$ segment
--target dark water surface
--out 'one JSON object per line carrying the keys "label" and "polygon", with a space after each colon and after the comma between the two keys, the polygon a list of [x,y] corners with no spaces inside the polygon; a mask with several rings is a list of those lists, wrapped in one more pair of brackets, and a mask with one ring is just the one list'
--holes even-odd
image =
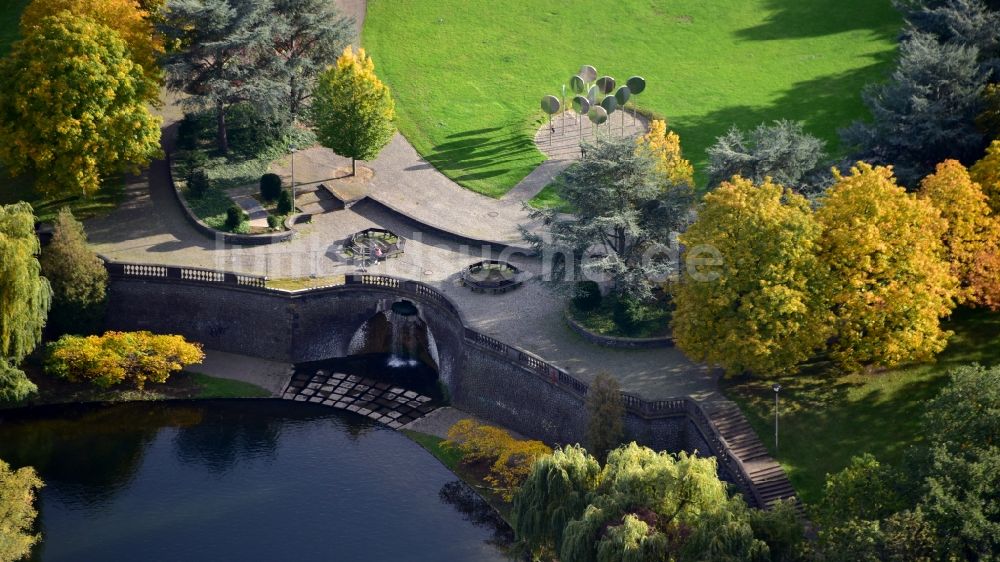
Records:
{"label": "dark water surface", "polygon": [[47,408],[0,414],[0,457],[15,466],[34,465],[46,483],[39,506],[44,543],[35,552],[36,560],[55,561],[263,560],[468,561],[505,560],[498,545],[507,531],[475,520],[485,512],[473,494],[427,452],[401,434],[344,413],[321,407],[274,400],[155,403]]}

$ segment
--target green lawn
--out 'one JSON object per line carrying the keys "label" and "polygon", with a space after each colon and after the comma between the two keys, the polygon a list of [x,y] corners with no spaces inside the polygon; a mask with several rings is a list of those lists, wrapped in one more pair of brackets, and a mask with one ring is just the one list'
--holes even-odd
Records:
{"label": "green lawn", "polygon": [[105,214],[116,208],[124,197],[125,180],[121,177],[108,178],[96,192],[88,197],[72,196],[44,197],[33,189],[32,181],[27,176],[10,177],[4,166],[0,163],[0,205],[26,201],[32,205],[37,219],[47,223],[54,219],[60,208],[69,205],[77,219],[84,219]]}
{"label": "green lawn", "polygon": [[241,381],[214,377],[199,373],[190,373],[189,377],[197,389],[195,398],[203,399],[224,398],[266,398],[271,396],[270,392],[253,384]]}
{"label": "green lawn", "polygon": [[640,106],[665,117],[680,135],[688,156],[703,169],[706,147],[733,124],[747,128],[778,117],[805,121],[807,130],[835,144],[837,128],[866,113],[859,96],[863,84],[882,79],[891,64],[901,19],[886,0],[625,0],[612,4],[596,0],[527,0],[499,3],[482,0],[408,0],[403,8],[393,0],[370,0],[362,40],[397,100],[398,126],[423,156],[452,179],[475,191],[493,196],[502,195],[544,159],[530,139],[543,117],[538,104],[544,94],[558,94],[560,86],[585,63],[622,81],[633,73],[645,76],[649,87],[638,99]]}
{"label": "green lawn", "polygon": [[[779,439],[780,449],[776,455],[804,500],[814,503],[819,497],[826,474],[842,469],[853,455],[869,452],[890,463],[899,462],[906,448],[920,440],[919,423],[924,403],[935,395],[946,381],[947,370],[976,361],[987,366],[1000,363],[1000,314],[980,311],[958,310],[946,327],[956,332],[936,363],[909,366],[881,373],[836,376],[817,366],[799,375],[778,379],[783,388],[780,400]],[[722,385],[726,394],[740,405],[761,438],[774,455],[774,397],[771,387],[773,380],[727,381]]]}

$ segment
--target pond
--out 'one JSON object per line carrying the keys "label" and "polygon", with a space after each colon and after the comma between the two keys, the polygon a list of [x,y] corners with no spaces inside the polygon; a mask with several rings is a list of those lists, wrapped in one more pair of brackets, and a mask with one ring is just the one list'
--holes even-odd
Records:
{"label": "pond", "polygon": [[108,560],[331,560],[482,561],[508,559],[501,553],[510,535],[475,494],[427,452],[401,434],[349,414],[318,406],[274,400],[223,401],[64,406],[0,413],[0,456],[14,466],[35,465],[46,484],[39,497],[40,525],[44,540],[34,553],[34,560],[57,561]]}

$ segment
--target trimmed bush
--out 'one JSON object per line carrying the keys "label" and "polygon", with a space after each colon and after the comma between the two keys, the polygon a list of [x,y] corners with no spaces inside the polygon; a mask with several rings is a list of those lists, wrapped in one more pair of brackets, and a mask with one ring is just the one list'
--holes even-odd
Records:
{"label": "trimmed bush", "polygon": [[612,313],[614,322],[623,332],[628,333],[634,332],[640,323],[647,318],[649,313],[648,306],[639,300],[620,295],[614,302]]}
{"label": "trimmed bush", "polygon": [[274,215],[267,215],[267,223],[270,229],[279,229],[281,226],[281,219]]}
{"label": "trimmed bush", "polygon": [[602,297],[601,291],[599,285],[593,281],[582,281],[577,283],[575,295],[572,300],[574,307],[581,311],[591,311],[596,309],[601,305]]}
{"label": "trimmed bush", "polygon": [[177,148],[183,150],[193,150],[197,148],[199,132],[199,127],[194,117],[190,115],[186,115],[179,123],[177,132],[176,143]]}
{"label": "trimmed bush", "polygon": [[207,172],[201,168],[195,168],[190,171],[187,178],[188,193],[193,197],[198,198],[202,197],[208,190],[210,186],[210,181]]}
{"label": "trimmed bush", "polygon": [[261,176],[260,181],[260,192],[262,197],[267,201],[272,201],[276,199],[280,196],[282,189],[282,182],[279,175],[272,173],[268,173]]}
{"label": "trimmed bush", "polygon": [[291,193],[289,190],[282,190],[278,198],[277,207],[277,213],[280,215],[286,215],[292,212],[294,206]]}
{"label": "trimmed bush", "polygon": [[236,230],[249,219],[248,215],[239,206],[234,204],[227,209],[225,225],[227,229],[232,231]]}

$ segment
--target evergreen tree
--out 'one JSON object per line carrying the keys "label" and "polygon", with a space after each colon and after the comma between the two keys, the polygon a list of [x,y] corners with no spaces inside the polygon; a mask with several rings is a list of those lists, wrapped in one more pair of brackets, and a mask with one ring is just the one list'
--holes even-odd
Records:
{"label": "evergreen tree", "polygon": [[763,123],[749,133],[733,127],[725,134],[719,137],[707,151],[709,158],[709,186],[715,186],[737,175],[759,184],[770,178],[776,183],[803,193],[816,192],[818,166],[825,159],[824,142],[804,131],[803,123],[781,120],[769,125]]}
{"label": "evergreen tree", "polygon": [[982,95],[987,80],[978,67],[976,48],[948,43],[939,43],[936,37],[928,33],[916,32],[901,44],[898,65],[887,83],[870,85],[864,91],[863,98],[873,117],[872,123],[856,122],[841,132],[845,144],[855,148],[855,158],[878,164],[891,164],[903,185],[915,188],[920,178],[931,172],[937,163],[952,158],[967,162],[978,156],[983,147],[983,137],[975,125],[975,119],[982,109]]}
{"label": "evergreen tree", "polygon": [[624,425],[625,409],[618,380],[606,373],[599,373],[588,389],[586,405],[588,413],[587,433],[589,450],[598,460],[604,460],[610,451],[620,445],[624,436]]}
{"label": "evergreen tree", "polygon": [[676,271],[669,250],[672,235],[688,223],[693,196],[691,187],[685,184],[672,185],[665,182],[664,176],[657,171],[655,162],[646,151],[637,151],[633,139],[597,139],[596,145],[584,145],[581,162],[567,171],[559,194],[576,212],[570,216],[551,210],[536,211],[531,215],[544,223],[548,234],[543,237],[522,230],[525,239],[545,256],[567,256],[568,263],[555,263],[559,268],[551,278],[556,288],[577,286],[564,281],[582,274],[612,281],[614,292],[625,298],[640,302],[650,298],[656,281],[663,281]]}
{"label": "evergreen tree", "polygon": [[69,208],[62,208],[58,214],[54,224],[54,233],[51,242],[42,252],[41,260],[42,272],[49,281],[53,291],[52,309],[49,318],[50,333],[57,336],[66,333],[89,334],[100,328],[105,306],[108,274],[103,263],[94,252],[89,249],[83,225],[75,219]]}
{"label": "evergreen tree", "polygon": [[190,94],[183,103],[190,108],[213,108],[216,118],[217,149],[225,155],[229,150],[226,116],[228,107],[250,101],[267,113],[274,115],[283,112],[287,108],[288,82],[283,76],[280,59],[274,47],[276,24],[271,0],[169,0],[165,8],[162,28],[169,43],[180,46],[165,58],[168,88]]}
{"label": "evergreen tree", "polygon": [[354,37],[354,20],[340,16],[334,3],[327,0],[274,0],[274,8],[276,16],[275,49],[284,62],[283,71],[288,82],[288,109],[293,118],[300,114],[304,103],[311,95],[316,78],[325,68],[335,63],[342,50],[351,43]]}
{"label": "evergreen tree", "polygon": [[159,153],[160,119],[150,113],[148,105],[157,99],[158,87],[132,59],[129,49],[116,32],[92,20],[64,12],[43,18],[24,39],[15,43],[8,57],[0,62],[0,144],[0,157],[14,173],[30,172],[36,177],[36,188],[47,194],[89,195],[98,188],[103,177],[125,171],[136,172]]}
{"label": "evergreen tree", "polygon": [[44,485],[30,466],[14,470],[9,465],[0,459],[0,560],[9,561],[19,560],[28,556],[32,547],[41,539],[40,535],[32,533],[37,515],[34,505],[36,493]]}
{"label": "evergreen tree", "polygon": [[[751,372],[763,375],[792,372],[822,347],[829,333],[830,316],[828,312],[825,265],[816,258],[821,230],[805,198],[768,181],[757,184],[738,176],[706,195],[696,221],[680,238],[686,248],[713,247],[721,254],[721,266],[697,266],[674,290],[673,336],[678,346],[694,359],[724,366],[728,375]],[[693,273],[700,273],[713,280],[699,282]]]}
{"label": "evergreen tree", "polygon": [[335,152],[352,160],[352,174],[356,174],[356,159],[373,160],[395,134],[395,105],[388,88],[375,74],[373,61],[362,48],[355,52],[351,47],[347,47],[334,65],[320,75],[315,88],[311,108],[311,119],[320,143]]}
{"label": "evergreen tree", "polygon": [[980,58],[982,71],[985,76],[1000,70],[998,58],[1000,49],[1000,14],[981,0],[896,0],[895,5],[903,13],[907,23],[906,36],[916,33],[925,33],[934,35],[940,42],[975,48]]}

